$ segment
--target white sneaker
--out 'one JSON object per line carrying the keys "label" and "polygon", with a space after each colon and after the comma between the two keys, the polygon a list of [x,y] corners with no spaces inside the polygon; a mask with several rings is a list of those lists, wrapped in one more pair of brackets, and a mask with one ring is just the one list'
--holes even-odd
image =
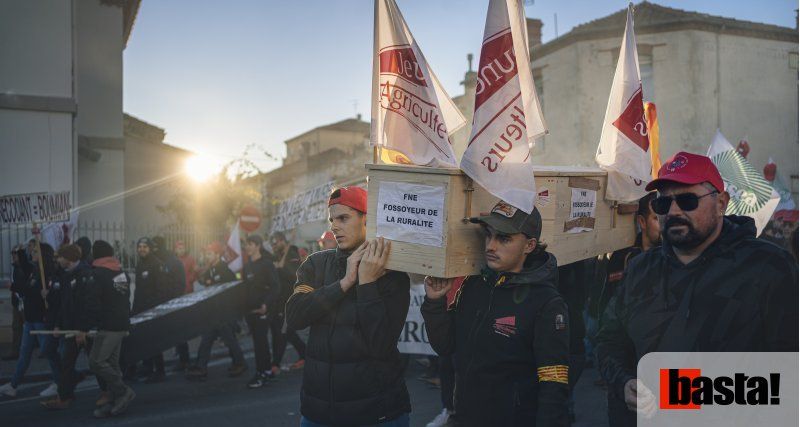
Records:
{"label": "white sneaker", "polygon": [[447,409],[443,409],[441,413],[435,417],[432,421],[427,424],[426,427],[440,427],[444,426],[447,422],[449,418],[449,413]]}
{"label": "white sneaker", "polygon": [[0,394],[1,394],[8,397],[16,397],[17,393],[17,390],[10,384],[12,383],[8,383],[1,386],[0,387]]}
{"label": "white sneaker", "polygon": [[39,396],[42,397],[52,397],[57,396],[57,384],[52,382],[50,386],[49,386],[41,392],[40,392]]}

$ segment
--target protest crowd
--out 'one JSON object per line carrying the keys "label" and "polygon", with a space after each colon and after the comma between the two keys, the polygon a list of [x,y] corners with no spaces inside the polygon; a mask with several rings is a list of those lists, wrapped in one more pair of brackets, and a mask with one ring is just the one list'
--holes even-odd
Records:
{"label": "protest crowd", "polygon": [[[658,410],[659,402],[637,374],[637,365],[647,354],[677,352],[798,352],[798,211],[772,214],[779,200],[762,176],[748,179],[766,183],[771,211],[763,222],[756,212],[730,212],[738,197],[711,150],[705,155],[678,150],[663,162],[651,153],[649,136],[628,131],[646,128],[640,81],[615,77],[613,90],[637,108],[610,105],[597,156],[603,180],[577,176],[570,192],[576,215],[562,224],[573,240],[600,232],[598,205],[613,201],[613,220],[633,227],[634,244],[601,255],[587,247],[584,258],[565,262],[554,253],[569,243],[564,233],[552,238],[556,213],[538,203],[528,142],[547,132],[531,84],[517,74],[531,73],[525,61],[502,67],[499,56],[485,60],[505,73],[501,83],[485,90],[504,95],[504,107],[486,95],[477,95],[471,140],[458,166],[448,138],[455,120],[446,116],[445,100],[416,43],[401,43],[376,30],[376,46],[386,46],[385,57],[416,57],[412,75],[395,60],[382,65],[380,78],[393,99],[378,102],[373,121],[396,134],[376,145],[405,155],[403,163],[461,169],[478,190],[493,196],[490,212],[470,212],[449,229],[433,231],[447,207],[416,207],[424,192],[375,206],[386,185],[335,185],[324,203],[329,227],[312,248],[304,248],[289,231],[239,233],[239,222],[226,240],[212,242],[193,255],[185,242],[162,235],[137,236],[135,269],[124,270],[112,243],[85,237],[53,247],[36,236],[12,250],[13,348],[7,359],[17,361],[10,381],[0,386],[0,398],[15,399],[37,349],[49,366],[50,385],[40,393],[42,411],[74,411],[77,385],[95,380],[99,388],[93,417],[117,417],[136,406],[137,383],[153,384],[176,380],[167,369],[180,373],[187,388],[214,379],[211,350],[219,342],[226,348],[227,374],[249,390],[267,387],[287,371],[303,376],[297,393],[301,427],[365,426],[408,427],[414,407],[406,380],[410,356],[426,365],[422,380],[438,389],[442,409],[426,426],[568,426],[576,421],[576,385],[588,367],[601,374],[592,386],[603,390],[609,426],[633,426]],[[477,235],[483,246],[464,249],[477,253],[480,265],[470,274],[447,277],[389,268],[390,256],[415,251],[414,245],[437,232],[442,252],[457,233]],[[522,29],[508,3],[492,1],[483,56],[497,39],[517,50]],[[418,309],[432,354],[409,356],[398,348],[412,307],[415,287],[424,290]],[[371,221],[380,207],[387,213],[410,215],[387,222],[390,230],[424,228],[396,239],[381,233]],[[393,1],[380,1],[375,15],[403,30],[389,33],[411,35]],[[619,64],[636,55],[630,7]],[[431,121],[413,129],[403,121],[424,114],[416,100],[421,100]],[[426,132],[422,146],[398,146]],[[242,348],[251,341],[254,356],[251,365]],[[78,361],[85,356],[89,370],[78,369]],[[425,82],[407,91],[399,85]],[[286,357],[290,344],[298,358]],[[390,47],[412,46],[398,53]],[[523,53],[502,55],[509,61]]]}

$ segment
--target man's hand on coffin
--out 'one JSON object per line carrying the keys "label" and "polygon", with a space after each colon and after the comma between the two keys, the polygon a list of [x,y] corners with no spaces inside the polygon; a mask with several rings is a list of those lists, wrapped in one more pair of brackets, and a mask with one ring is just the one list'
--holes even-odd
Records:
{"label": "man's hand on coffin", "polygon": [[453,278],[438,278],[429,276],[425,276],[425,291],[428,299],[438,299],[444,297],[452,287],[455,279]]}
{"label": "man's hand on coffin", "polygon": [[347,292],[359,279],[359,265],[364,254],[370,242],[366,241],[360,246],[348,257],[345,277],[340,280],[340,285],[343,292]]}
{"label": "man's hand on coffin", "polygon": [[391,241],[386,241],[382,237],[370,241],[363,254],[358,270],[358,281],[361,285],[375,282],[386,273],[386,265],[388,261],[391,245]]}

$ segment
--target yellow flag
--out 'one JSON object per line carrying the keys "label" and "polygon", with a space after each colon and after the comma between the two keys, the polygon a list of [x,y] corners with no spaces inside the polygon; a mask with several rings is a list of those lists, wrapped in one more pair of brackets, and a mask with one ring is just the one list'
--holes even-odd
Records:
{"label": "yellow flag", "polygon": [[650,152],[652,167],[651,172],[653,180],[654,179],[658,178],[658,172],[661,166],[659,146],[659,127],[657,117],[657,112],[656,105],[651,102],[645,102],[645,114],[647,122],[650,146]]}
{"label": "yellow flag", "polygon": [[405,155],[399,151],[383,147],[379,147],[380,157],[381,163],[386,164],[390,164],[413,165],[412,161]]}

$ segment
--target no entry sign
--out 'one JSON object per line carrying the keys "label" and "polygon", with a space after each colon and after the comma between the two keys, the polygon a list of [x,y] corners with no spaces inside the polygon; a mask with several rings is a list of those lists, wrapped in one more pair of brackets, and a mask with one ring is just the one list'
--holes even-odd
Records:
{"label": "no entry sign", "polygon": [[240,225],[241,229],[249,233],[256,231],[260,227],[262,219],[261,216],[261,212],[253,206],[249,205],[241,209],[240,215]]}

